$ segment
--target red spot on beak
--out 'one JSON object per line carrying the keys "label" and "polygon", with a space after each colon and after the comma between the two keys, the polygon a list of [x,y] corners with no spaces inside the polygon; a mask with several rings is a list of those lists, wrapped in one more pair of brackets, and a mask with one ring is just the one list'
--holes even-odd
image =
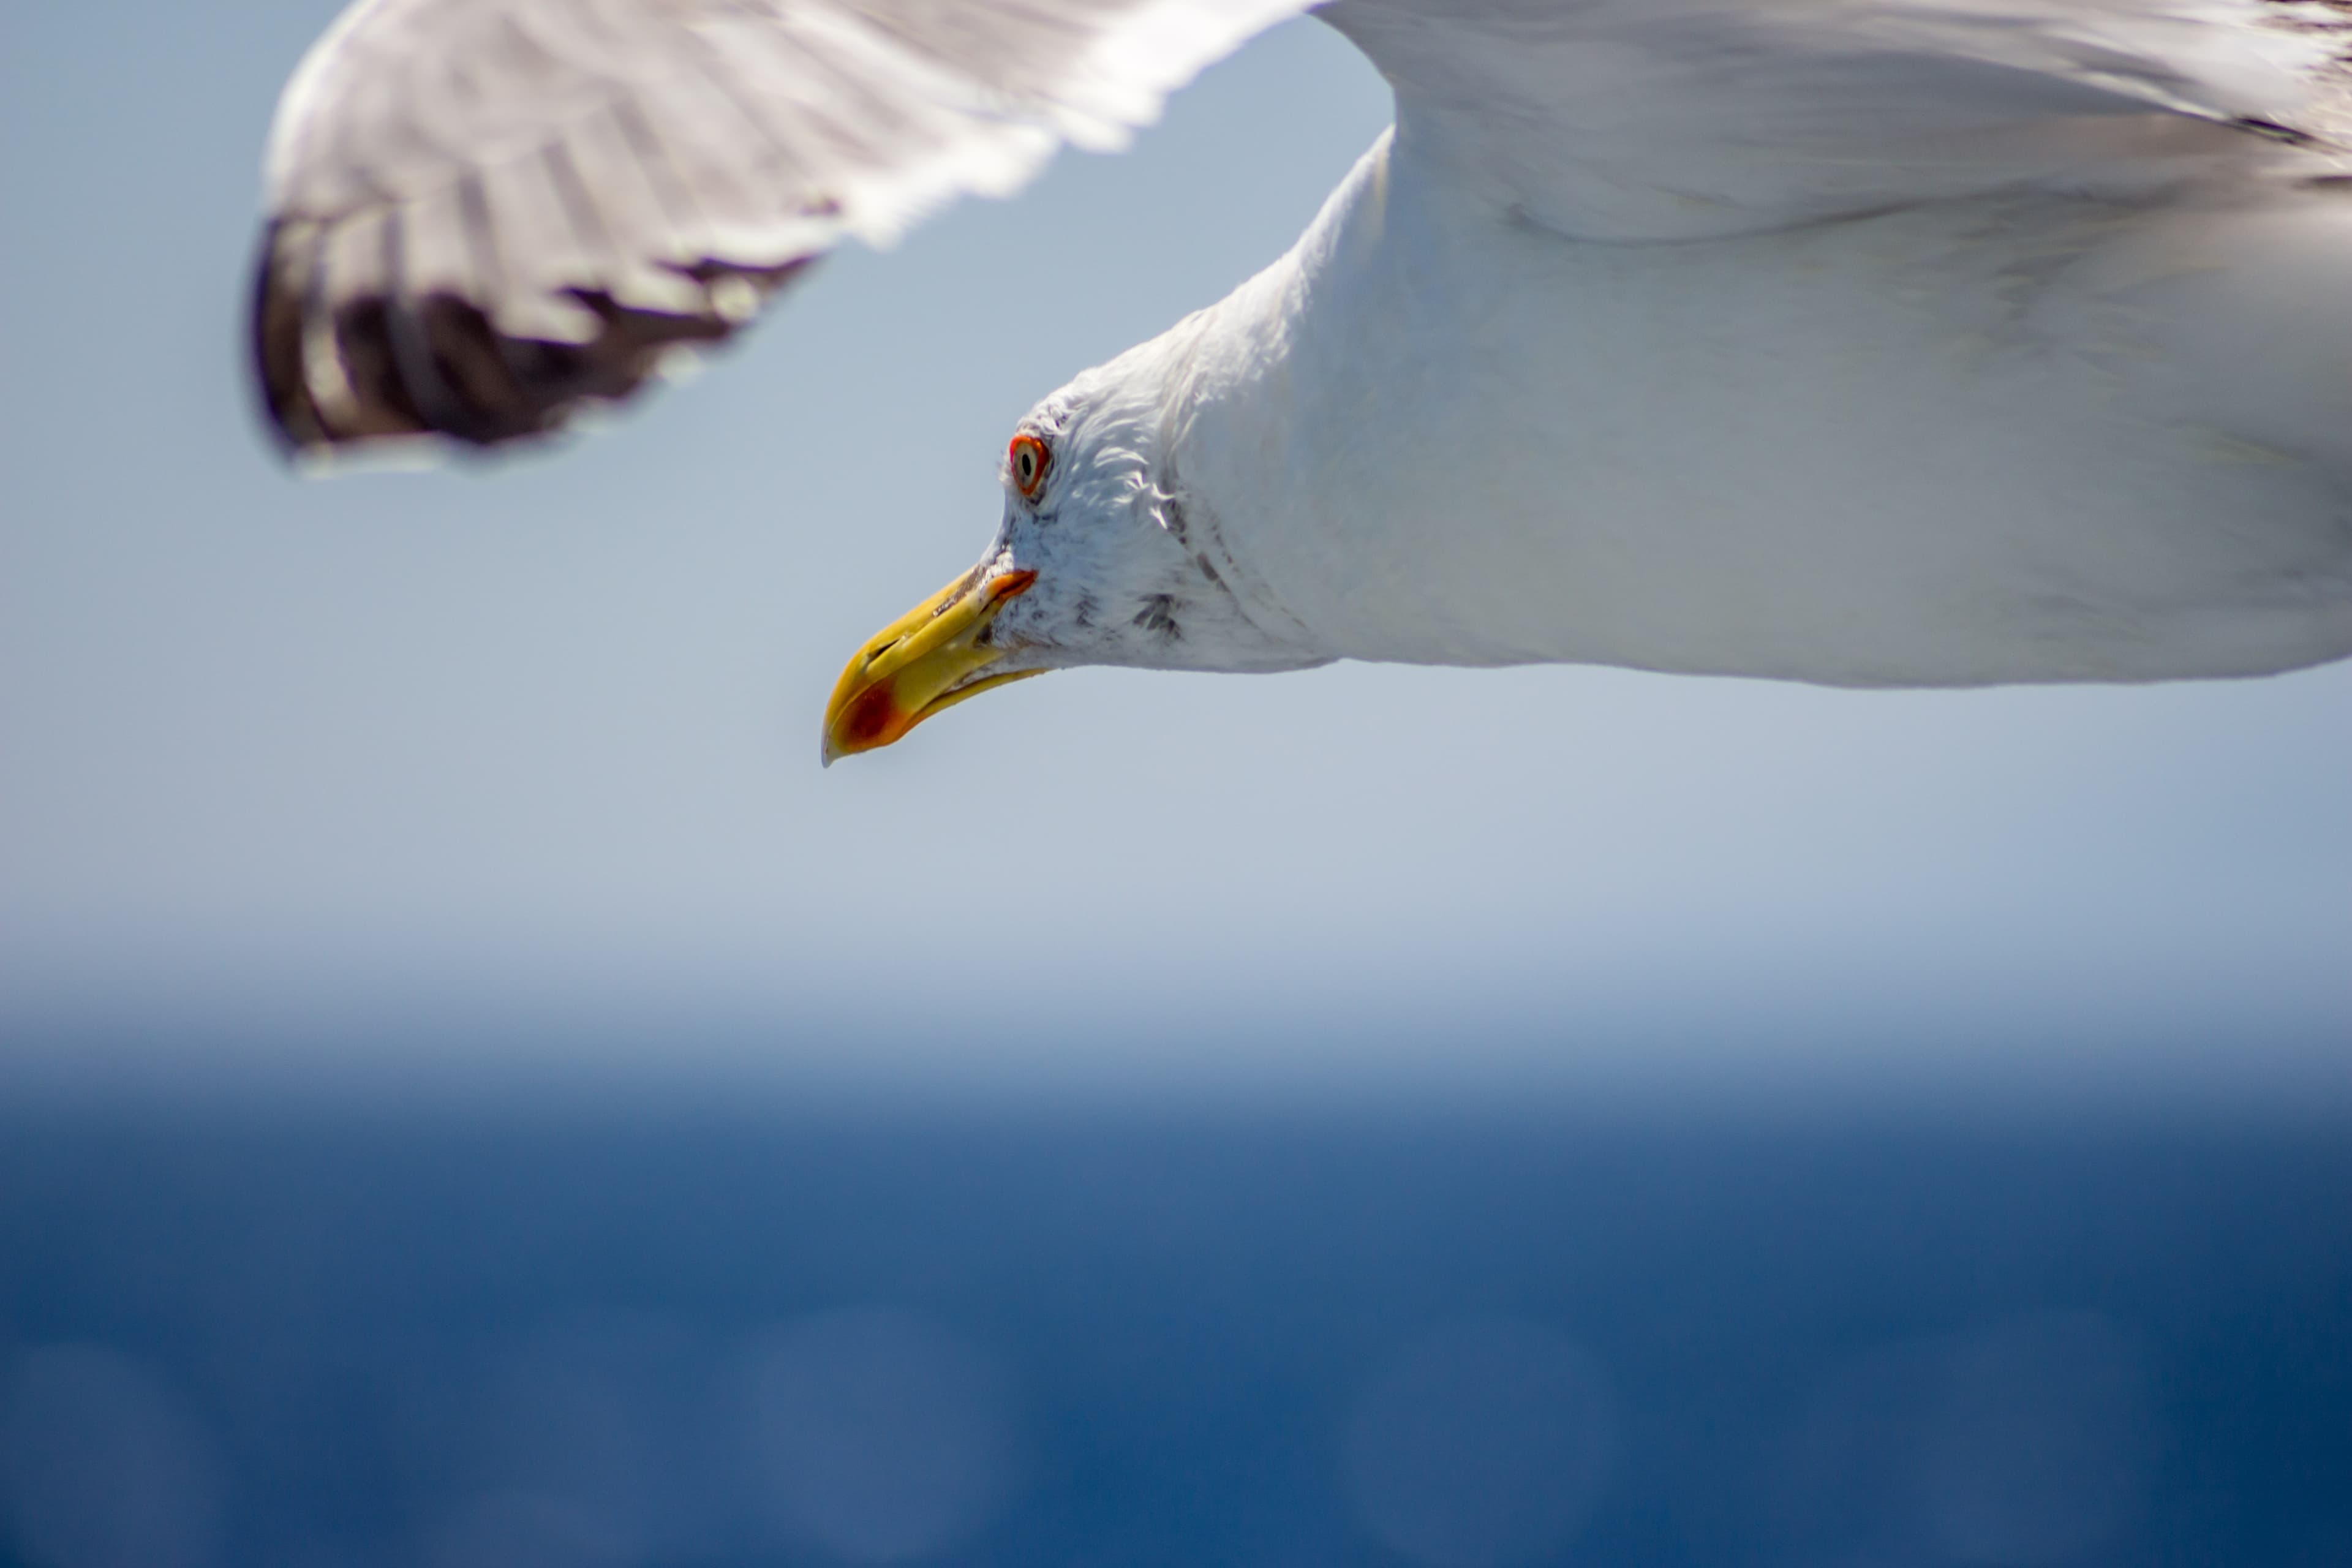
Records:
{"label": "red spot on beak", "polygon": [[1000,605],[1027,592],[1034,584],[1038,574],[1034,570],[1023,569],[1003,574],[990,584],[988,591],[990,605]]}
{"label": "red spot on beak", "polygon": [[849,745],[861,747],[882,743],[895,732],[902,718],[887,686],[876,686],[859,694],[841,721],[839,731],[842,740]]}

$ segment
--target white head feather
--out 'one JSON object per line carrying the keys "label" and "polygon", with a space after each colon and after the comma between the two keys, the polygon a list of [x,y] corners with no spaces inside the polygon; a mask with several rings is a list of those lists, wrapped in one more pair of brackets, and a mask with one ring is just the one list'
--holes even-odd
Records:
{"label": "white head feather", "polygon": [[1036,572],[1034,586],[1005,605],[982,641],[1006,653],[991,672],[1091,665],[1245,672],[1298,669],[1327,662],[1334,656],[1245,578],[1223,546],[1223,520],[1247,499],[1206,496],[1185,479],[1192,359],[1215,314],[1203,311],[1103,366],[1087,371],[1032,408],[1014,432],[1044,443],[1050,458],[1034,499],[1024,495],[1007,464],[1003,519],[982,570]]}

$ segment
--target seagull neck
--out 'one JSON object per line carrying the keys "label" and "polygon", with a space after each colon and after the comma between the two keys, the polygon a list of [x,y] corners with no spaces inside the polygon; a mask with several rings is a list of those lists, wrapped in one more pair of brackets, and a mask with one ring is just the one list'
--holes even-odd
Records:
{"label": "seagull neck", "polygon": [[1195,312],[1132,353],[1157,361],[1141,377],[1157,385],[1159,401],[1156,517],[1161,528],[1190,555],[1213,595],[1230,600],[1233,608],[1265,641],[1232,668],[1303,668],[1331,660],[1337,654],[1265,578],[1252,543],[1283,503],[1279,490],[1267,488],[1263,476],[1266,442],[1278,440],[1286,420],[1281,385],[1295,259],[1287,255],[1210,307]]}
{"label": "seagull neck", "polygon": [[1391,135],[1383,132],[1288,252],[1220,301],[1180,323],[1159,342],[1171,353],[1166,450],[1191,517],[1208,521],[1219,536],[1237,598],[1260,626],[1322,659],[1355,654],[1328,601],[1335,585],[1350,583],[1361,569],[1349,539],[1315,521],[1377,504],[1378,498],[1358,495],[1367,469],[1353,460],[1352,445],[1367,434],[1334,427],[1334,415],[1367,384],[1402,374],[1412,352],[1361,312],[1362,275],[1387,224]]}

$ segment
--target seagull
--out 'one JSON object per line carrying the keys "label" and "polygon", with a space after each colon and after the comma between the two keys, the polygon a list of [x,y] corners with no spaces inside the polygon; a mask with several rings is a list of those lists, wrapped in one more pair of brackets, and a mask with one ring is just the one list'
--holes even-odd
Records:
{"label": "seagull", "polygon": [[[1312,12],[1359,47],[1393,88],[1395,115],[1291,249],[1227,296],[1044,397],[1008,435],[997,531],[978,562],[852,657],[824,714],[823,760],[887,745],[942,710],[1005,682],[1082,664],[1270,673],[1348,658],[1469,666],[1578,662],[1864,688],[2252,677],[2352,657],[2352,5],[2301,0],[1334,0]],[[481,449],[546,437],[583,407],[628,398],[680,356],[730,339],[836,243],[883,245],[959,194],[1012,195],[1063,145],[1116,149],[1201,68],[1306,6],[1297,0],[358,0],[318,40],[287,86],[269,139],[251,334],[263,409],[289,453],[318,458],[394,444]]]}

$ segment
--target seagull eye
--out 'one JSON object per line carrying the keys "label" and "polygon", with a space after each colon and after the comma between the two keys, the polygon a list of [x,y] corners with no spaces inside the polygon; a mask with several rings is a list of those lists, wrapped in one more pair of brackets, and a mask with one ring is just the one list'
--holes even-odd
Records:
{"label": "seagull eye", "polygon": [[1034,437],[1024,435],[1013,438],[1008,450],[1008,465],[1014,486],[1024,498],[1034,501],[1042,492],[1050,461],[1050,452],[1044,443]]}

